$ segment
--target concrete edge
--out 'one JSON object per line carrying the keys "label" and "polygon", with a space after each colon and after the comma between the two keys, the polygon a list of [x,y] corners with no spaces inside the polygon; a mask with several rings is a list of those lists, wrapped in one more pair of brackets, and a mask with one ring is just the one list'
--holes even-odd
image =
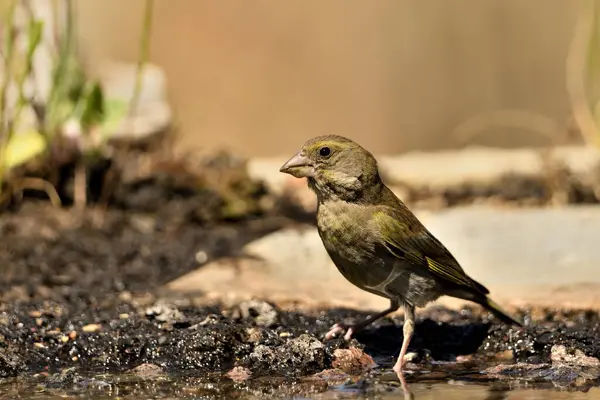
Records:
{"label": "concrete edge", "polygon": [[[507,149],[484,147],[470,147],[462,149],[431,152],[415,151],[399,155],[376,155],[383,173],[391,180],[418,187],[447,187],[472,182],[491,182],[507,175],[528,176],[542,176],[549,164],[566,167],[570,172],[579,175],[586,175],[594,172],[600,164],[600,149],[587,146],[563,146],[548,149],[540,148],[529,148]],[[286,175],[279,173],[279,169],[289,156],[281,156],[249,159],[248,164],[249,175],[254,178],[263,180],[276,192],[281,191],[286,181]]]}

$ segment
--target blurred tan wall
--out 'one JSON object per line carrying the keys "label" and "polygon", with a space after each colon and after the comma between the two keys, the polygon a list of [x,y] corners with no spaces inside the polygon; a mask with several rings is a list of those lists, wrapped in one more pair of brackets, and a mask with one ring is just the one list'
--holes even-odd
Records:
{"label": "blurred tan wall", "polygon": [[[225,2],[201,0],[157,0],[152,45],[152,59],[167,71],[170,98],[184,133],[183,145],[201,148],[226,147],[247,155],[287,154],[299,147],[306,138],[321,133],[341,133],[366,143],[372,151],[389,153],[415,149],[434,149],[461,145],[452,132],[470,117],[497,110],[516,109],[552,120],[561,130],[571,115],[565,87],[565,61],[580,0],[293,0],[232,0]],[[143,0],[87,0],[77,2],[81,18],[80,35],[87,54],[94,60],[106,56],[133,62],[137,55]],[[476,143],[508,146],[547,143],[547,139],[526,128],[495,126],[476,137]]]}

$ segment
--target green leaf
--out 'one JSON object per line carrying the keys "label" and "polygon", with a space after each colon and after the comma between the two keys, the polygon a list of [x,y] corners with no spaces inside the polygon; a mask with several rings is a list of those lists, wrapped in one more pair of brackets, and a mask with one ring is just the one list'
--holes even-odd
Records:
{"label": "green leaf", "polygon": [[94,82],[86,92],[81,117],[81,123],[85,130],[86,129],[92,126],[100,124],[103,122],[105,113],[104,106],[104,98],[101,86],[99,82]]}
{"label": "green leaf", "polygon": [[29,41],[26,56],[27,60],[31,60],[35,52],[41,41],[44,23],[40,20],[31,20],[28,31],[28,37]]}
{"label": "green leaf", "polygon": [[46,150],[47,143],[42,134],[35,130],[31,130],[14,134],[6,146],[3,160],[5,169],[11,169],[30,160],[41,153]]}
{"label": "green leaf", "polygon": [[100,127],[104,141],[107,140],[112,136],[119,125],[127,115],[129,110],[129,106],[128,102],[122,99],[114,98],[110,98],[105,101],[105,110],[104,119]]}

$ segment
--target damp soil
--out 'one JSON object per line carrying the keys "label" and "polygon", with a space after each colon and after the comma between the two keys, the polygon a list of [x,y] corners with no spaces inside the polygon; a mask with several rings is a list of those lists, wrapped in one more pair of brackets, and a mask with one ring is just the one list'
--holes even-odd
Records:
{"label": "damp soil", "polygon": [[[84,208],[56,208],[30,192],[0,213],[0,392],[12,398],[85,395],[174,398],[250,398],[280,396],[395,394],[403,393],[396,375],[390,371],[402,340],[402,318],[385,318],[347,342],[340,338],[324,341],[324,334],[334,322],[356,320],[368,314],[354,310],[329,308],[302,312],[259,299],[224,305],[198,296],[187,298],[164,292],[164,284],[214,259],[239,255],[244,243],[297,222],[297,216],[244,173],[243,165],[223,156],[201,164],[200,173],[164,165],[116,182],[106,203],[90,192],[91,205]],[[600,384],[600,315],[590,310],[521,310],[516,314],[528,323],[524,329],[501,325],[477,308],[454,310],[433,307],[420,312],[406,377],[410,387],[459,382],[499,392],[516,386],[546,388],[557,387],[584,392]]]}
{"label": "damp soil", "polygon": [[[398,380],[390,370],[402,339],[401,319],[386,319],[347,342],[340,338],[324,341],[323,336],[329,326],[340,319],[365,317],[365,313],[352,310],[330,309],[306,313],[282,310],[266,301],[254,300],[227,307],[218,304],[206,305],[187,299],[123,292],[91,301],[28,300],[3,305],[0,317],[0,389],[19,391],[35,386],[38,392],[71,394],[88,390],[146,395],[164,392],[170,395],[210,398],[239,396],[240,392],[267,395],[308,395],[332,390],[401,392]],[[416,335],[411,347],[413,354],[406,376],[409,386],[413,383],[462,382],[473,385],[549,388],[557,386],[567,390],[585,392],[598,385],[600,375],[598,332],[600,321],[597,314],[584,311],[560,313],[542,309],[535,313],[541,317],[526,328],[517,329],[499,325],[474,309],[452,310],[433,308],[423,312],[416,327]]]}

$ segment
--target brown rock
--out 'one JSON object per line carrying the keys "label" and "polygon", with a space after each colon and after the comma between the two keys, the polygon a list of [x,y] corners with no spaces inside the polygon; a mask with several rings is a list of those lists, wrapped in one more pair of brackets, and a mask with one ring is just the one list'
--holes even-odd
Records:
{"label": "brown rock", "polygon": [[333,367],[338,369],[351,375],[359,375],[373,368],[377,365],[372,358],[362,350],[355,347],[352,347],[348,349],[336,349],[334,352],[334,359],[332,363]]}
{"label": "brown rock", "polygon": [[141,377],[153,377],[164,374],[164,370],[159,366],[154,364],[148,363],[144,363],[130,370],[130,372]]}
{"label": "brown rock", "polygon": [[551,359],[553,364],[565,364],[581,366],[586,367],[600,367],[600,360],[597,358],[585,355],[581,350],[577,349],[573,351],[568,351],[564,345],[554,345],[551,349]]}
{"label": "brown rock", "polygon": [[313,375],[309,378],[324,380],[332,384],[345,382],[350,376],[345,372],[341,370],[337,369],[327,369]]}
{"label": "brown rock", "polygon": [[269,303],[261,300],[252,299],[241,303],[231,311],[230,318],[237,320],[240,319],[253,319],[257,326],[270,327],[278,325],[279,313],[276,307]]}
{"label": "brown rock", "polygon": [[495,375],[505,375],[522,374],[526,372],[536,371],[541,370],[545,370],[549,368],[549,364],[537,364],[518,363],[514,364],[502,364],[492,367],[488,368],[482,372],[486,374]]}
{"label": "brown rock", "polygon": [[513,360],[514,356],[513,355],[513,351],[511,350],[507,350],[500,352],[496,353],[494,357],[499,360]]}
{"label": "brown rock", "polygon": [[456,357],[455,361],[460,364],[473,364],[475,363],[475,359],[473,355],[460,355]]}

